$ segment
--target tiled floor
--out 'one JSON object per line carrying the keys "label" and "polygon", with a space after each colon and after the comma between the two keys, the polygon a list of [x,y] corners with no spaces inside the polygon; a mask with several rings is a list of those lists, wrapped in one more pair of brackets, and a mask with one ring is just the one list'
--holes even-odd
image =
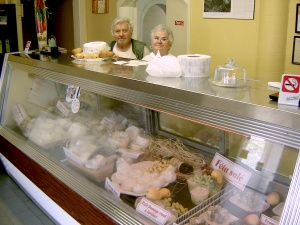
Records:
{"label": "tiled floor", "polygon": [[55,225],[47,216],[20,188],[14,181],[10,176],[8,176],[0,160],[0,225]]}

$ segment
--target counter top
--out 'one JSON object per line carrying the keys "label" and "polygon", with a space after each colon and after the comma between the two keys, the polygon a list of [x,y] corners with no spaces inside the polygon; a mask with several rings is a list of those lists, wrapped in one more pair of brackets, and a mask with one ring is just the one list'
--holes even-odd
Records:
{"label": "counter top", "polygon": [[[287,135],[297,135],[300,130],[300,112],[299,107],[284,105],[279,105],[277,102],[270,100],[269,95],[278,91],[273,88],[268,88],[267,81],[261,80],[249,80],[246,86],[240,87],[223,87],[212,84],[209,77],[198,77],[162,78],[150,76],[145,71],[147,65],[133,66],[116,64],[115,60],[109,59],[85,62],[72,58],[70,54],[62,54],[57,57],[35,54],[29,54],[29,57],[22,53],[18,54],[9,54],[8,61],[13,64],[18,63],[59,73],[71,75],[70,79],[63,79],[62,76],[51,74],[42,75],[46,78],[54,80],[61,83],[77,85],[82,88],[120,100],[134,103],[158,111],[171,113],[178,116],[209,124],[222,129],[231,130],[236,130],[242,133],[251,135],[261,131],[263,126],[271,136],[274,130],[279,131],[278,136]],[[91,83],[92,81],[100,82],[97,86]],[[287,128],[290,130],[289,134],[283,130]],[[138,100],[143,97],[143,102]],[[176,108],[171,106],[176,104]]]}

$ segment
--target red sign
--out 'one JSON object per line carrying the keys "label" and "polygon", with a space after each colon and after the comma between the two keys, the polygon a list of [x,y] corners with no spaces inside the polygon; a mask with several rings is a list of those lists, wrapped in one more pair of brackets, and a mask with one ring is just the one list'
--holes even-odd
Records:
{"label": "red sign", "polygon": [[299,86],[300,80],[299,76],[286,75],[285,77],[284,75],[284,78],[282,82],[282,91],[284,92],[295,93],[299,93]]}
{"label": "red sign", "polygon": [[180,26],[184,26],[184,21],[175,21],[175,25]]}

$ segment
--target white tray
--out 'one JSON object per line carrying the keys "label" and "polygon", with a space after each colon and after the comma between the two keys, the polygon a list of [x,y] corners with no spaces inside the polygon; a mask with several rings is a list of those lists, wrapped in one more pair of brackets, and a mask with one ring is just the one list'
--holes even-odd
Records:
{"label": "white tray", "polygon": [[269,208],[271,206],[268,203],[262,200],[261,199],[261,204],[258,204],[256,208],[251,208],[242,203],[238,201],[237,195],[232,196],[229,200],[231,201],[229,202],[231,202],[239,207],[244,210],[248,212],[262,212]]}
{"label": "white tray", "polygon": [[227,225],[231,222],[233,222],[237,220],[238,220],[238,218],[230,214],[229,213],[229,218],[223,223],[218,223],[215,221],[209,221],[208,218],[207,212],[204,213],[199,216],[199,217],[203,218],[209,225]]}

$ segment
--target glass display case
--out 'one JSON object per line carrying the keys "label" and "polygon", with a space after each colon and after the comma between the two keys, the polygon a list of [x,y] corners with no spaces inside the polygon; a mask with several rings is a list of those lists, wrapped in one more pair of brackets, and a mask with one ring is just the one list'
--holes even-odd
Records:
{"label": "glass display case", "polygon": [[251,225],[259,221],[263,224],[295,224],[298,219],[299,196],[297,191],[299,184],[300,111],[298,107],[279,105],[268,97],[277,90],[268,89],[266,80],[248,81],[245,85],[237,87],[226,87],[214,85],[209,78],[163,78],[147,76],[145,61],[120,62],[112,59],[82,60],[73,59],[70,54],[62,54],[55,57],[32,52],[28,54],[16,53],[6,55],[1,78],[1,156],[10,162],[58,205],[79,223],[86,224],[104,223],[111,224],[203,224],[240,224],[244,221]]}

